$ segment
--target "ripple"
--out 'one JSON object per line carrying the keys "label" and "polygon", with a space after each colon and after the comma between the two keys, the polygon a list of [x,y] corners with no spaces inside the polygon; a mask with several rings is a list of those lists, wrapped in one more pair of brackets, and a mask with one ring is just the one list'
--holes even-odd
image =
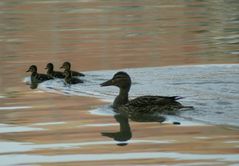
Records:
{"label": "ripple", "polygon": [[[222,161],[239,162],[239,155],[237,154],[190,154],[186,153],[166,152],[137,152],[135,153],[116,153],[94,154],[86,154],[64,155],[53,155],[49,156],[41,155],[2,155],[0,156],[1,164],[2,162],[5,166],[9,165],[24,164],[49,163],[60,162],[89,161],[118,160],[126,160],[147,159],[171,159],[181,161],[185,160],[186,161],[196,160],[200,160],[201,163],[204,160],[208,162],[206,163],[210,163],[208,160],[213,160],[211,163],[218,162]],[[12,159],[14,156],[14,160]]]}
{"label": "ripple", "polygon": [[19,132],[34,131],[40,131],[45,130],[41,128],[37,128],[25,126],[19,126],[18,124],[18,126],[6,124],[0,124],[0,133],[6,133]]}
{"label": "ripple", "polygon": [[33,108],[30,106],[9,106],[7,107],[0,107],[0,110],[13,110],[26,109]]}

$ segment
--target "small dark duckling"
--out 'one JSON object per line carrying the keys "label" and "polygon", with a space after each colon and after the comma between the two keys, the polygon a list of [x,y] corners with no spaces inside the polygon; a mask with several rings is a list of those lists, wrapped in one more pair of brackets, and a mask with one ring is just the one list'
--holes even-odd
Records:
{"label": "small dark duckling", "polygon": [[72,76],[86,76],[84,74],[76,71],[72,71],[71,69],[71,65],[70,62],[64,62],[62,66],[59,68],[63,68],[66,70],[64,71],[69,70],[70,70],[72,74]]}
{"label": "small dark duckling", "polygon": [[40,83],[48,80],[51,79],[48,75],[44,74],[41,74],[37,73],[37,69],[36,65],[31,65],[27,71],[25,72],[32,72],[31,77],[31,82],[34,83]]}
{"label": "small dark duckling", "polygon": [[67,85],[74,84],[83,83],[83,81],[77,78],[73,77],[72,78],[72,74],[70,70],[65,70],[64,73],[65,77],[64,80],[65,84],[69,84]]}
{"label": "small dark duckling", "polygon": [[45,69],[47,69],[47,75],[52,78],[65,78],[64,73],[59,71],[54,71],[54,67],[52,63],[48,63]]}
{"label": "small dark duckling", "polygon": [[113,78],[101,84],[101,86],[115,86],[119,87],[120,91],[118,96],[115,99],[113,104],[113,108],[117,111],[123,113],[127,113],[129,117],[133,119],[138,117],[142,115],[150,113],[151,114],[156,113],[175,114],[177,110],[179,110],[183,108],[194,108],[190,106],[184,106],[176,100],[178,100],[182,98],[183,97],[175,96],[169,96],[171,97],[163,96],[141,96],[129,101],[128,96],[129,90],[130,92],[131,83],[131,79],[129,75],[125,72],[120,72],[116,73],[113,77]]}

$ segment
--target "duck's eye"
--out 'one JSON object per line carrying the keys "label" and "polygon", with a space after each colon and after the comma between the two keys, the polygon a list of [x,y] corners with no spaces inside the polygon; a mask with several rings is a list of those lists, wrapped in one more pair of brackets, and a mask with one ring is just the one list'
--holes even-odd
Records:
{"label": "duck's eye", "polygon": [[113,78],[115,79],[119,79],[126,78],[124,75],[117,75]]}
{"label": "duck's eye", "polygon": [[119,76],[121,77],[117,77],[113,79],[118,82],[120,81],[124,81],[125,79],[125,81],[129,79],[126,77]]}

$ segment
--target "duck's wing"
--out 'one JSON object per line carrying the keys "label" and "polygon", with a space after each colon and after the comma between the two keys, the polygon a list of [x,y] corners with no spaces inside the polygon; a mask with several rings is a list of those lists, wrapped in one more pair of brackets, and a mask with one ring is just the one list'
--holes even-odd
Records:
{"label": "duck's wing", "polygon": [[37,80],[41,81],[45,81],[51,79],[48,75],[44,74],[37,74],[36,77]]}
{"label": "duck's wing", "polygon": [[86,76],[84,74],[76,71],[72,71],[72,76]]}
{"label": "duck's wing", "polygon": [[63,73],[63,72],[58,71],[54,71],[53,76],[53,77],[60,78],[64,78],[65,77]]}
{"label": "duck's wing", "polygon": [[129,115],[133,117],[137,117],[142,115],[145,114],[151,114],[156,112],[158,113],[171,114],[175,114],[178,109],[182,108],[182,107],[181,103],[177,102],[177,97],[175,96],[170,97],[160,96],[144,96],[133,99],[126,104],[120,107],[119,110],[121,112],[125,112]]}
{"label": "duck's wing", "polygon": [[129,101],[127,104],[128,105],[129,105],[137,107],[144,107],[149,105],[154,106],[152,105],[157,105],[161,106],[168,105],[175,103],[179,103],[175,100],[181,99],[183,97],[173,96],[168,97],[166,96],[141,96]]}

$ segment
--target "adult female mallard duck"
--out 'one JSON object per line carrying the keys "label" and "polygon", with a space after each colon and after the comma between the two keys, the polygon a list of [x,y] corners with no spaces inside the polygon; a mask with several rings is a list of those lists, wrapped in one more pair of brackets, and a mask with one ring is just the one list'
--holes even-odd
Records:
{"label": "adult female mallard duck", "polygon": [[71,69],[71,65],[70,62],[64,62],[62,66],[59,68],[64,68],[65,70],[66,72],[66,70],[71,71],[71,76],[86,76],[84,74],[76,71],[72,71]]}
{"label": "adult female mallard duck", "polygon": [[[129,90],[130,92],[131,83],[131,79],[129,75],[125,72],[121,71],[115,74],[112,79],[109,80],[101,84],[101,86],[115,86],[119,87],[120,91],[118,96],[115,99],[113,103],[113,108],[120,112],[122,112],[127,113],[129,117],[132,116],[136,118],[143,114],[161,113],[170,114],[175,114],[177,110],[184,108],[194,108],[190,106],[184,106],[176,100],[180,99],[183,97],[175,96],[168,97],[166,96],[141,96],[129,101],[128,96]],[[148,118],[152,118],[154,117],[150,117]]]}
{"label": "adult female mallard duck", "polygon": [[40,83],[48,80],[51,79],[48,75],[44,74],[41,74],[37,73],[37,69],[36,65],[31,65],[27,71],[25,72],[32,72],[31,77],[31,82],[34,83]]}
{"label": "adult female mallard duck", "polygon": [[65,77],[64,80],[65,84],[69,84],[67,85],[74,84],[83,83],[83,81],[77,78],[73,77],[72,76],[72,72],[69,70],[65,70],[64,73]]}
{"label": "adult female mallard duck", "polygon": [[52,78],[65,78],[64,73],[59,71],[54,71],[54,67],[52,63],[48,63],[45,69],[47,69],[47,75]]}

